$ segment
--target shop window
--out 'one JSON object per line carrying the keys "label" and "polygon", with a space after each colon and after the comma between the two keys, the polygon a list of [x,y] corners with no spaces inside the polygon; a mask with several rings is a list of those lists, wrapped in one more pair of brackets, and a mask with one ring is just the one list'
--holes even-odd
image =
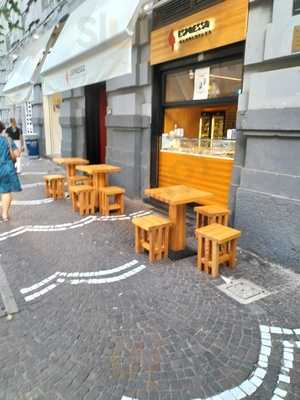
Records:
{"label": "shop window", "polygon": [[187,69],[172,73],[167,74],[165,84],[166,88],[165,97],[165,103],[169,103],[211,99],[237,96],[242,87],[243,64],[241,60],[235,61],[224,62],[210,66],[210,67]]}
{"label": "shop window", "polygon": [[293,11],[293,15],[300,14],[300,0],[294,0]]}

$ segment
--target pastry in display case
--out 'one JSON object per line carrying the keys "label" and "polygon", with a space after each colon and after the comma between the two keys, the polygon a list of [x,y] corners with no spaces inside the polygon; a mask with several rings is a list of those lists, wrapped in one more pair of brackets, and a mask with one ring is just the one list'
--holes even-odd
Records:
{"label": "pastry in display case", "polygon": [[173,137],[167,134],[162,134],[162,145],[161,150],[188,154],[213,156],[229,158],[233,159],[235,151],[235,140],[202,139]]}

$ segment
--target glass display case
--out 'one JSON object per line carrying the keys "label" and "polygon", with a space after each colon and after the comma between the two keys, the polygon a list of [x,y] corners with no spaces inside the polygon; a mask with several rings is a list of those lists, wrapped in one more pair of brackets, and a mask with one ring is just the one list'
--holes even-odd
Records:
{"label": "glass display case", "polygon": [[229,140],[207,139],[198,139],[179,137],[173,137],[167,134],[162,134],[162,142],[161,151],[167,151],[197,155],[203,155],[221,157],[229,158],[233,159],[235,152],[235,140]]}

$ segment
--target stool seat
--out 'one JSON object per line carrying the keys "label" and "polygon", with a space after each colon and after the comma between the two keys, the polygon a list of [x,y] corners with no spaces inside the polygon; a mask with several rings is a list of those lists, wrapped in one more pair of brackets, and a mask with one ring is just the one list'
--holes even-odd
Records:
{"label": "stool seat", "polygon": [[241,232],[235,229],[218,224],[211,224],[196,230],[196,234],[200,234],[211,240],[215,240],[218,244],[222,244],[229,240],[237,239],[241,236]]}
{"label": "stool seat", "polygon": [[200,269],[212,274],[212,278],[218,277],[220,265],[226,263],[229,267],[234,268],[236,264],[237,240],[241,235],[241,231],[219,224],[211,224],[196,230],[196,236],[198,240],[198,255],[197,264]]}
{"label": "stool seat", "polygon": [[[105,187],[100,188],[100,199],[99,203],[101,204],[101,211],[104,216],[109,216],[109,215],[111,211],[116,211],[120,214],[124,214],[124,199],[125,189],[120,187],[114,186],[109,186]],[[113,202],[111,202],[111,198],[113,198]]]}
{"label": "stool seat", "polygon": [[132,221],[133,224],[147,231],[158,228],[158,227],[167,226],[171,224],[170,220],[167,218],[156,214],[153,214],[142,217],[135,217]]}
{"label": "stool seat", "polygon": [[55,199],[55,200],[64,198],[64,184],[65,176],[63,175],[46,175],[48,176],[44,176],[45,186],[45,193],[46,197],[51,197]]}
{"label": "stool seat", "polygon": [[227,226],[229,221],[230,210],[228,208],[216,205],[210,205],[206,206],[200,206],[193,208],[196,213],[197,220],[196,225],[196,229],[203,227],[210,224],[216,223],[221,224]]}
{"label": "stool seat", "polygon": [[69,191],[71,195],[73,209],[80,212],[80,215],[85,215],[94,214],[95,212],[95,191],[92,185],[75,185],[69,187]]}
{"label": "stool seat", "polygon": [[135,247],[136,253],[140,253],[143,250],[147,250],[149,253],[149,260],[151,263],[162,259],[168,257],[169,243],[169,231],[172,224],[170,220],[166,218],[156,214],[153,214],[142,217],[135,217],[132,221],[135,226]]}
{"label": "stool seat", "polygon": [[227,208],[221,206],[215,205],[210,205],[206,206],[199,206],[194,208],[194,211],[197,212],[202,212],[200,213],[207,216],[220,215],[221,215],[225,213],[230,213],[230,210]]}

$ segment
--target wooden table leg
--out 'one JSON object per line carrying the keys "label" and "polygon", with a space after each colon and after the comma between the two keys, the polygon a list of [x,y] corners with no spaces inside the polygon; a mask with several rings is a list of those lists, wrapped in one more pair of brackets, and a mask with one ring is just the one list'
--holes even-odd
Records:
{"label": "wooden table leg", "polygon": [[170,249],[174,251],[181,251],[185,249],[186,245],[186,205],[180,205],[176,206],[170,205],[169,210],[169,217],[172,223],[170,235]]}
{"label": "wooden table leg", "polygon": [[100,189],[107,186],[106,182],[107,182],[106,178],[106,174],[100,173],[95,173],[97,174],[93,174],[93,186],[95,190],[95,197],[96,195],[95,204],[96,208],[101,208]]}
{"label": "wooden table leg", "polygon": [[66,165],[67,180],[68,178],[68,181],[70,177],[74,177],[76,173],[76,166],[72,164],[70,164]]}
{"label": "wooden table leg", "polygon": [[94,191],[95,191],[95,208],[100,210],[100,206],[99,195],[100,197],[99,189],[98,178],[98,174],[93,174],[92,178]]}
{"label": "wooden table leg", "polygon": [[212,244],[212,248],[211,267],[211,274],[213,278],[217,278],[219,275],[219,246],[217,242],[213,240]]}

